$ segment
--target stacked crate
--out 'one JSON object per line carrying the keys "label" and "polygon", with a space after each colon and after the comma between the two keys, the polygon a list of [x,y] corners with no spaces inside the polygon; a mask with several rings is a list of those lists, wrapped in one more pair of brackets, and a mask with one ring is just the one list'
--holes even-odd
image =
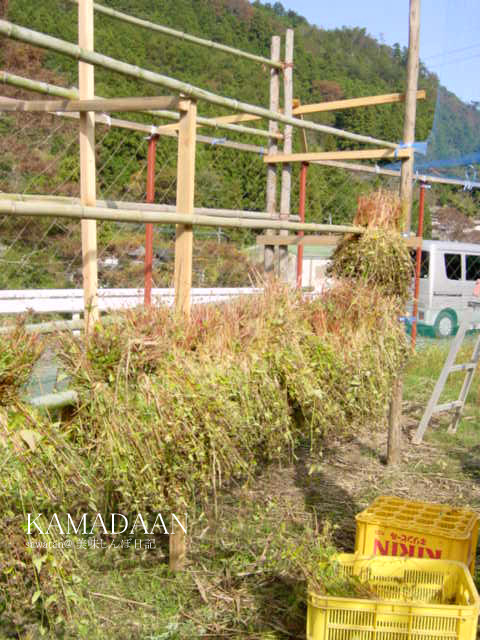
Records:
{"label": "stacked crate", "polygon": [[357,527],[356,534],[355,551],[363,555],[404,556],[433,559],[446,559],[459,561],[467,565],[474,575],[476,549],[478,540],[479,516],[473,511],[461,508],[456,508],[446,505],[417,502],[386,496],[380,496],[366,509],[356,516]]}
{"label": "stacked crate", "polygon": [[340,570],[345,576],[357,576],[360,581],[368,584],[375,594],[375,599],[347,597],[323,596],[310,592],[308,596],[307,629],[307,640],[476,640],[480,601],[473,579],[480,516],[470,510],[382,496],[356,517],[357,525],[355,554],[339,554],[338,559]]}

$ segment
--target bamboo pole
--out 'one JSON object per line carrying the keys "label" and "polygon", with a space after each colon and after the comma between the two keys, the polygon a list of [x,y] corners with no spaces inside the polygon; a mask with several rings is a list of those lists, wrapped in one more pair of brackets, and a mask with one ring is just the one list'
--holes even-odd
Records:
{"label": "bamboo pole", "polygon": [[[81,318],[77,320],[71,320],[51,321],[40,323],[35,323],[22,325],[22,329],[27,333],[32,333],[36,332],[41,333],[49,333],[59,331],[67,331],[80,330],[84,329],[84,322]],[[16,330],[16,325],[0,326],[0,334],[5,334]]]}
{"label": "bamboo pole", "polygon": [[27,403],[35,407],[52,410],[55,409],[59,409],[68,406],[74,406],[78,404],[79,397],[78,396],[78,392],[72,390],[63,391],[47,394],[40,396],[26,399]]}
{"label": "bamboo pole", "polygon": [[[181,125],[179,131],[177,177],[177,213],[186,217],[193,214],[194,206],[196,134],[196,102],[186,99],[180,102]],[[174,282],[175,290],[175,305],[176,311],[184,315],[189,315],[191,302],[190,297],[192,273],[193,229],[191,224],[178,224],[176,229]]]}
{"label": "bamboo pole", "polygon": [[[274,65],[272,60],[219,43],[191,35],[187,33],[170,28],[138,18],[96,3],[94,3],[94,9],[98,12],[121,21],[177,38],[189,42],[212,49],[220,51],[257,62],[269,66],[281,68],[281,65]],[[73,3],[77,3],[79,0],[68,0]]]}
{"label": "bamboo pole", "polygon": [[[150,135],[159,135],[176,138],[178,137],[178,131],[164,132],[159,132],[159,128],[152,125],[146,125],[126,120],[114,118],[109,118],[109,116],[101,114],[96,114],[96,122],[107,126],[111,126],[143,133]],[[258,146],[251,144],[232,141],[225,138],[220,139],[201,135],[197,135],[197,141],[206,144],[233,149],[256,154],[262,155],[266,152],[263,147]],[[60,115],[61,117],[78,118],[78,114],[68,113],[55,113],[55,115]]]}
{"label": "bamboo pole", "polygon": [[[78,99],[78,91],[74,89],[66,89],[49,83],[36,81],[0,70],[0,82],[27,90],[73,100]],[[267,131],[251,127],[223,124],[216,125],[207,118],[198,117],[197,121],[214,128],[264,137],[270,136]],[[154,127],[154,135],[162,135],[176,138],[178,130],[178,122],[174,125],[162,125]],[[178,120],[179,116],[178,112],[163,110],[145,110],[144,113],[157,117]],[[96,122],[122,128],[126,128],[124,124],[130,122],[113,118],[109,119],[105,116],[96,114]],[[227,147],[240,144],[216,138],[198,136],[196,141],[223,145]],[[136,124],[151,132],[153,125],[148,126],[132,122],[128,128],[134,129]],[[250,145],[249,150],[255,153],[263,153],[263,147],[254,147]],[[14,103],[14,99],[3,97],[2,102],[10,102]],[[282,139],[284,134],[278,133],[277,138]],[[55,115],[65,116],[65,113],[55,113]],[[108,100],[97,96],[98,100]]]}
{"label": "bamboo pole", "polygon": [[[97,239],[96,220],[82,220],[81,225],[83,277],[85,330],[87,334],[93,329],[93,325],[99,318],[97,289],[98,285],[97,258]],[[95,132],[95,120],[93,112],[85,112],[80,114],[80,192],[82,204],[88,206],[95,206],[96,202]],[[78,9],[78,30],[79,46],[84,50],[94,50],[93,0],[81,0]],[[79,93],[80,99],[90,99],[94,97],[94,67],[80,60],[78,67],[79,79]]]}
{"label": "bamboo pole", "polygon": [[[338,236],[330,235],[300,235],[304,232],[299,232],[299,235],[291,235],[280,238],[280,236],[268,234],[263,235],[258,235],[256,239],[256,244],[261,246],[268,244],[277,245],[282,244],[298,246],[335,246],[340,242],[340,238]],[[422,238],[418,236],[412,236],[403,239],[408,248],[416,248],[422,245]]]}
{"label": "bamboo pole", "polygon": [[[293,61],[294,33],[293,29],[287,29],[285,41],[284,88],[284,114],[288,117],[292,117],[293,103]],[[280,219],[287,219],[290,213],[291,197],[291,178],[292,168],[289,163],[282,164],[281,185],[280,208]],[[282,281],[287,282],[288,278],[288,247],[284,245],[279,245],[279,276]],[[284,129],[283,154],[288,155],[292,153],[292,139],[293,131],[291,126],[287,125]],[[288,235],[288,231],[282,229],[279,236]]]}
{"label": "bamboo pole", "polygon": [[[419,66],[420,22],[420,0],[410,0],[409,39],[409,44],[407,68],[405,112],[404,120],[403,139],[404,144],[412,144],[415,139],[416,101],[416,96],[418,80]],[[411,157],[402,162],[401,171],[400,198],[401,198],[405,229],[410,232],[412,206],[414,157],[412,153]]]}
{"label": "bamboo pole", "polygon": [[385,169],[377,165],[374,166],[358,163],[347,162],[335,160],[316,160],[310,164],[325,166],[357,172],[371,173],[374,174],[400,178],[400,170],[393,170]]}
{"label": "bamboo pole", "polygon": [[[35,81],[3,71],[0,74],[0,81],[13,86],[40,93],[73,99],[78,98],[78,91],[75,89],[66,89],[48,83]],[[112,118],[102,114],[95,114],[95,122],[118,128],[128,129],[149,134],[166,136],[171,137],[177,137],[177,130],[167,131],[160,131],[161,127],[155,127],[152,125],[145,125],[131,121]],[[238,150],[260,154],[264,153],[263,147],[200,135],[197,135],[197,142],[201,142],[207,144],[217,145]],[[178,119],[178,115],[171,112],[157,112],[145,112],[155,115],[169,114],[164,117],[170,117],[174,114],[174,119]],[[78,118],[78,114],[70,113],[54,113],[58,116],[73,118]],[[9,98],[3,98],[3,101],[14,100]]]}
{"label": "bamboo pole", "polygon": [[79,96],[78,90],[74,89],[68,89],[45,82],[37,81],[2,70],[0,73],[0,81],[3,83],[30,91],[63,98],[68,99],[77,99]]}
{"label": "bamboo pole", "polygon": [[6,99],[0,96],[0,112],[10,112],[14,111],[19,112],[96,112],[104,113],[117,112],[135,112],[167,107],[173,107],[178,105],[178,98],[173,96],[148,96],[146,97],[100,98],[67,100],[26,100]]}
{"label": "bamboo pole", "polygon": [[[263,137],[273,137],[280,140],[283,139],[283,134],[279,133],[271,134],[269,131],[252,127],[246,127],[242,125],[230,124],[218,124],[205,117],[197,116],[197,126],[207,126],[215,129],[219,129]],[[148,111],[149,114],[155,116],[169,119],[178,120],[179,118],[178,113],[161,110],[156,110],[154,111]],[[158,127],[158,132],[178,131],[179,125],[177,121],[176,123],[167,125],[162,125]]]}
{"label": "bamboo pole", "polygon": [[[244,210],[222,209],[199,207],[194,207],[194,214],[206,216],[216,216],[228,218],[250,219],[261,220],[278,220],[277,215],[260,212]],[[146,211],[149,212],[166,212],[175,213],[177,210],[176,205],[157,204],[153,204],[142,202],[137,202],[105,200],[97,200],[96,206],[103,208]],[[21,202],[40,201],[43,203],[47,202],[61,204],[81,204],[80,199],[76,198],[61,196],[37,195],[22,194],[0,193],[0,200],[12,200]],[[291,215],[289,219],[292,221],[297,221],[301,218],[297,215]]]}
{"label": "bamboo pole", "polygon": [[[340,168],[352,171],[376,174],[399,178],[402,173],[398,170],[391,170],[382,168],[377,165],[373,166],[364,164],[338,161],[331,160],[329,161],[314,161],[312,164],[328,166],[335,168]],[[444,184],[459,186],[464,186],[468,185],[469,188],[480,188],[480,182],[476,181],[471,182],[465,180],[446,178],[442,178],[425,174],[414,173],[414,180],[421,183]]]}
{"label": "bamboo pole", "polygon": [[79,46],[57,38],[28,29],[4,20],[0,20],[0,34],[10,38],[36,46],[48,49],[91,64],[97,65],[133,78],[140,79],[158,86],[166,87],[182,94],[192,99],[202,100],[238,111],[248,113],[297,127],[329,134],[363,143],[383,146],[393,149],[397,149],[397,144],[323,125],[309,121],[291,117],[254,105],[218,95],[214,93],[158,73],[141,68],[83,48]]}
{"label": "bamboo pole", "polygon": [[[277,209],[277,166],[269,164],[267,168],[266,201],[266,209],[269,214],[274,216]],[[270,94],[269,107],[271,111],[278,111],[279,107],[279,85],[280,74],[278,68],[272,67],[270,71],[270,83],[269,92]],[[274,270],[275,247],[271,245],[266,245],[264,249],[264,271],[266,275],[272,275]],[[275,135],[278,131],[278,122],[269,120],[269,131],[272,135],[269,143],[268,154],[277,153],[277,144]],[[279,36],[273,36],[271,43],[271,55],[272,61],[280,61],[280,46],[281,42]]]}
{"label": "bamboo pole", "polygon": [[263,220],[193,214],[181,211],[174,213],[151,211],[132,209],[92,207],[76,204],[53,204],[42,199],[25,202],[14,200],[0,200],[0,214],[5,215],[58,217],[72,219],[105,220],[142,224],[148,222],[159,224],[173,224],[214,227],[260,229],[286,229],[291,231],[320,232],[340,234],[347,233],[361,234],[365,232],[365,227],[345,225],[335,225],[315,223],[305,223],[275,220]]}

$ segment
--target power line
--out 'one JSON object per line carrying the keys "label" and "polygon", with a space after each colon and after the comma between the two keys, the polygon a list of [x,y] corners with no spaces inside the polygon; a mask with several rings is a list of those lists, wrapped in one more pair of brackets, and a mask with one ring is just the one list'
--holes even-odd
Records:
{"label": "power line", "polygon": [[470,56],[456,60],[450,60],[437,65],[435,65],[435,69],[433,70],[440,68],[441,68],[447,65],[453,64],[460,63],[480,57],[480,53],[479,53],[472,56]]}
{"label": "power line", "polygon": [[473,49],[480,46],[480,42],[469,46],[457,49],[441,52],[442,53],[433,54],[429,56],[423,57],[423,60],[429,60],[433,58],[441,57],[445,55],[453,54],[454,53],[458,53]]}

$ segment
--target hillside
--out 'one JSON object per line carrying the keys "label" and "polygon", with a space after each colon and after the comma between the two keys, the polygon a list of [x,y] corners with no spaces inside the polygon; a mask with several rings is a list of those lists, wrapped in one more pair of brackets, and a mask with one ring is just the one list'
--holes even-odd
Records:
{"label": "hillside", "polygon": [[[274,10],[257,2],[252,5],[246,0],[166,0],[152,9],[152,3],[142,0],[125,0],[121,2],[110,0],[107,4],[131,14],[246,50],[268,56],[272,34],[282,34],[287,27],[295,26],[295,54],[294,93],[303,103],[403,90],[405,79],[406,50],[381,44],[371,37],[361,28],[326,31],[311,25],[303,18],[292,12],[285,12],[277,2]],[[102,53],[162,72],[220,93],[267,106],[268,80],[266,70],[249,61],[239,59],[121,23],[96,13],[96,49]],[[40,4],[33,1],[9,0],[6,14],[11,21],[72,41],[76,41],[76,9],[71,3],[46,0]],[[394,140],[401,138],[403,110],[400,105],[362,110],[354,110],[322,117],[336,126]],[[152,94],[152,87],[97,69],[96,88],[100,95]],[[434,109],[436,78],[422,66],[419,84],[428,91],[429,99],[419,105],[417,121],[417,139],[425,139],[430,129]],[[55,55],[45,54],[43,67],[60,72],[68,85],[77,83],[76,62]],[[202,111],[211,112],[209,105],[201,105]]]}
{"label": "hillside", "polygon": [[[105,0],[108,5],[143,18],[268,57],[272,34],[283,34],[287,27],[295,27],[294,95],[304,103],[400,91],[404,90],[407,50],[397,45],[390,47],[375,40],[363,28],[324,30],[309,24],[306,19],[276,3],[272,6],[244,0],[166,0],[157,4],[144,0]],[[257,64],[163,36],[95,14],[95,49],[101,53],[158,71],[225,95],[268,107],[268,70]],[[0,119],[1,141],[0,190],[7,192],[51,193],[78,196],[78,156],[76,123],[48,116],[19,114]],[[265,207],[265,170],[260,156],[199,144],[197,156],[196,205],[261,210]],[[98,198],[143,200],[145,187],[146,144],[142,135],[97,127]],[[341,222],[351,220],[359,194],[379,184],[379,178],[321,167],[311,167],[308,185],[307,220]],[[77,9],[70,1],[5,0],[1,7],[8,20],[73,42],[77,41]],[[0,57],[3,68],[18,74],[67,86],[77,86],[77,63],[71,59],[1,39]],[[315,121],[393,141],[402,139],[403,105],[399,104],[313,115]],[[176,141],[163,137],[158,144],[156,201],[174,204]],[[162,93],[155,87],[97,68],[96,73],[96,93],[105,97]],[[437,77],[421,65],[419,87],[427,90],[427,100],[418,103],[416,140],[425,140],[431,128],[435,109]],[[308,141],[311,149],[351,148],[355,145],[349,141],[309,132]],[[74,233],[68,224],[68,233],[55,232],[60,259],[78,262],[79,256],[70,255]],[[202,130],[205,134],[264,146],[267,140],[218,130]],[[125,248],[125,237],[112,239],[112,229],[103,224],[106,252]],[[252,243],[253,233],[229,230],[225,236],[243,244]],[[1,233],[7,246],[19,234],[16,225],[3,224]],[[451,119],[461,127],[462,103],[452,95]],[[200,115],[221,115],[222,109],[201,102]],[[298,204],[298,167],[294,167],[292,208]],[[2,95],[32,97],[6,85]],[[58,269],[54,260],[50,267],[50,280],[55,280]],[[300,135],[294,136],[294,149],[300,150]],[[48,240],[41,247],[51,261]],[[127,117],[150,122],[149,118],[131,114]],[[20,239],[28,249],[29,239],[22,233]],[[69,274],[67,281],[78,280],[78,274]],[[22,250],[17,241],[15,260]],[[37,282],[44,279],[35,269]],[[470,193],[465,198],[471,205]]]}
{"label": "hillside", "polygon": [[[361,28],[326,31],[308,24],[305,19],[292,12],[285,12],[278,2],[272,9],[257,2],[252,5],[246,0],[167,0],[154,6],[145,0],[110,1],[106,3],[131,14],[246,50],[268,56],[272,34],[283,34],[287,26],[295,26],[294,93],[303,103],[398,91],[404,89],[406,51],[380,44]],[[188,81],[221,94],[268,106],[268,71],[259,65],[121,23],[96,13],[96,48],[99,52]],[[7,17],[14,22],[75,42],[77,37],[76,8],[70,2],[22,0],[8,0]],[[381,107],[324,114],[315,118],[321,122],[386,139],[400,140],[402,136],[403,105],[386,105]],[[50,79],[55,75],[64,86],[77,85],[77,66],[75,61],[47,52],[38,54],[26,53],[23,45],[14,44],[14,55],[5,56],[5,43],[2,47],[2,64],[9,70]],[[96,93],[106,96],[139,94],[148,95],[159,91],[148,85],[101,69],[96,69]],[[420,87],[427,89],[428,100],[418,104],[417,139],[425,139],[430,129],[434,112],[436,77],[422,68]],[[339,146],[353,146],[351,142],[308,134],[310,143],[328,148]],[[219,113],[219,109],[204,103],[199,106],[200,113],[207,115]]]}

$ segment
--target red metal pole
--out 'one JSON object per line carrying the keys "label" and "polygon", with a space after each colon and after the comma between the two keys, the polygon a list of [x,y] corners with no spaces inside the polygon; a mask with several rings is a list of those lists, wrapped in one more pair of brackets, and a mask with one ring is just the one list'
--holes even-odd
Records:
{"label": "red metal pole", "polygon": [[[144,279],[144,306],[151,306],[152,275],[153,255],[153,223],[146,223],[145,248]],[[155,196],[155,171],[156,147],[158,136],[152,135],[149,139],[147,161],[147,178],[146,203],[153,203]]]}
{"label": "red metal pole", "polygon": [[[305,222],[306,183],[308,162],[303,162],[301,166],[300,175],[299,211],[299,214],[301,222]],[[303,255],[303,244],[299,242],[297,249],[297,287],[302,288],[302,277]],[[304,233],[303,231],[298,233],[298,237],[303,237]]]}
{"label": "red metal pole", "polygon": [[[413,349],[415,347],[417,332],[418,310],[418,302],[420,281],[421,269],[421,259],[422,249],[420,243],[416,251],[416,258],[415,281],[414,290],[413,313],[413,320],[411,336],[411,343]],[[423,238],[424,211],[425,183],[421,182],[420,185],[419,212],[417,238]]]}

